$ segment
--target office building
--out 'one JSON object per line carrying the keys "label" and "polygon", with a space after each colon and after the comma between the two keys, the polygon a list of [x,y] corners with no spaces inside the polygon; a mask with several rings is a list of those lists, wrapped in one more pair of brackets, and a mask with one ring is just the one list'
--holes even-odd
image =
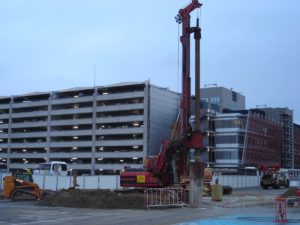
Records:
{"label": "office building", "polygon": [[293,111],[287,108],[260,108],[267,114],[265,115],[269,117],[282,122],[283,124],[282,142],[281,161],[281,166],[284,168],[294,168],[294,155],[295,157],[294,147],[295,143],[294,142],[294,128]]}
{"label": "office building", "polygon": [[249,166],[253,166],[257,167],[263,164],[281,164],[281,151],[282,123],[267,117],[263,111],[255,109],[251,110],[232,111],[228,110],[224,113],[215,115],[212,119],[215,124],[215,131],[214,135],[215,141],[215,146],[210,150],[213,151],[212,158],[210,158],[210,162],[214,168],[243,168]]}

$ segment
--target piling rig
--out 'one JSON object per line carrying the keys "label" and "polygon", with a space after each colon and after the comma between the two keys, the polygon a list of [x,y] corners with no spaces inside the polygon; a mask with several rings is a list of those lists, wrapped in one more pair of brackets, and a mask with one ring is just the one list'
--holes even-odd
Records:
{"label": "piling rig", "polygon": [[[201,30],[199,26],[199,19],[197,18],[196,27],[190,27],[190,13],[203,5],[196,0],[193,0],[190,4],[180,10],[178,14],[175,18],[177,23],[181,24],[182,28],[182,33],[180,40],[182,47],[182,93],[179,114],[170,139],[163,141],[159,155],[152,157],[146,157],[144,165],[144,170],[140,171],[127,169],[121,173],[120,181],[121,187],[164,187],[174,185],[184,185],[188,179],[190,194],[196,191],[195,195],[199,195],[198,190],[202,191],[201,187],[203,181],[204,171],[204,163],[201,162],[200,155],[200,151],[203,147],[201,130],[200,129],[200,48]],[[190,64],[190,35],[194,33],[195,45],[195,123],[190,125],[191,109],[191,87]]]}

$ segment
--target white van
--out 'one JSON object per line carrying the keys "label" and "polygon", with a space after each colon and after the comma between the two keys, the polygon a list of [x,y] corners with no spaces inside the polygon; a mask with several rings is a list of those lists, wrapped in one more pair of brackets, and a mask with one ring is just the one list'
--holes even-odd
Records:
{"label": "white van", "polygon": [[278,176],[278,180],[280,183],[284,183],[288,184],[286,186],[288,187],[290,183],[290,181],[299,181],[300,179],[300,169],[280,169],[279,172]]}
{"label": "white van", "polygon": [[33,170],[33,175],[52,175],[67,176],[68,174],[68,167],[67,163],[60,161],[51,161],[53,162],[45,163],[40,163],[37,169]]}

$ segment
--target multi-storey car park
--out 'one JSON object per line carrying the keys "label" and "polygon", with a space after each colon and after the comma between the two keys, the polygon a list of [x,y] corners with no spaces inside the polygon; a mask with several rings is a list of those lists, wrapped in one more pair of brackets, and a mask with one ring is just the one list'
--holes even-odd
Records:
{"label": "multi-storey car park", "polygon": [[117,174],[126,166],[137,168],[142,167],[145,156],[158,154],[162,140],[167,139],[171,133],[173,124],[178,114],[178,104],[180,95],[167,89],[154,86],[147,81],[136,83],[123,83],[109,86],[85,88],[75,88],[61,91],[34,93],[18,96],[0,97],[0,157],[1,167],[10,171],[27,168],[36,168],[39,163],[51,161],[66,161],[72,169],[85,174]]}

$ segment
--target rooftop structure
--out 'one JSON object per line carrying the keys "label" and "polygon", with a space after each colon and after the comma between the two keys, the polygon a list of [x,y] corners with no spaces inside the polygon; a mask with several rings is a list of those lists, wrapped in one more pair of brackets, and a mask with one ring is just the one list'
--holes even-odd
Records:
{"label": "rooftop structure", "polygon": [[239,93],[229,89],[222,87],[209,87],[207,88],[202,88],[201,91],[201,109],[211,109],[215,111],[220,113],[224,111],[223,110],[227,109],[234,110],[244,110],[245,108],[245,96]]}

